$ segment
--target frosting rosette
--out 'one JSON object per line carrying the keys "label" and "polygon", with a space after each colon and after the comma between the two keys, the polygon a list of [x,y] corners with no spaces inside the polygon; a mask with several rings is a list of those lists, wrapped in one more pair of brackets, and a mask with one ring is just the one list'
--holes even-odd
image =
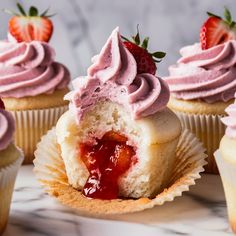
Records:
{"label": "frosting rosette", "polygon": [[15,129],[15,122],[13,116],[8,112],[2,109],[0,109],[0,151],[6,149],[8,146],[13,140],[13,136]]}
{"label": "frosting rosette", "polygon": [[137,65],[133,56],[124,46],[119,33],[119,28],[116,28],[106,42],[99,55],[95,56],[92,60],[93,64],[88,69],[88,75],[84,77],[79,77],[72,82],[75,90],[66,95],[66,99],[71,100],[70,108],[76,110],[78,120],[80,120],[84,112],[99,100],[110,100],[124,106],[133,116],[136,119],[156,113],[156,112],[165,108],[169,99],[169,88],[165,81],[149,73],[137,74]]}
{"label": "frosting rosette", "polygon": [[[226,135],[231,138],[236,138],[236,100],[235,102],[227,107],[226,110],[225,110],[228,115],[227,117],[223,117],[222,120],[222,121],[226,126],[227,127],[226,130]],[[236,94],[235,95],[236,97]]]}
{"label": "frosting rosette", "polygon": [[185,47],[180,50],[181,57],[177,63],[177,64],[169,67],[170,76],[164,78],[170,88],[172,95],[178,99],[188,100],[199,99],[209,103],[220,101],[226,102],[232,99],[236,90],[236,40],[231,40],[221,44],[210,48],[206,50],[202,50],[199,43]]}
{"label": "frosting rosette", "polygon": [[48,43],[37,41],[16,43],[18,42],[4,41],[0,41],[0,97],[13,97],[17,98],[29,96],[35,96],[41,94],[48,94],[52,93],[56,90],[66,88],[70,80],[70,74],[66,67],[54,60],[55,56],[55,53],[53,49]]}

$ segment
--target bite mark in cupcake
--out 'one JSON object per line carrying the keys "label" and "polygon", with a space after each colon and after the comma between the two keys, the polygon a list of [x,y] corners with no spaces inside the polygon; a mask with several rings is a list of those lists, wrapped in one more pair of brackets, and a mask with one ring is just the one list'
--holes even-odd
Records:
{"label": "bite mark in cupcake", "polygon": [[115,28],[100,53],[91,60],[93,64],[89,67],[87,76],[78,78],[73,81],[74,90],[65,96],[70,102],[70,110],[59,119],[56,128],[57,140],[60,146],[68,177],[69,183],[75,188],[82,191],[84,195],[90,198],[98,198],[102,199],[152,197],[167,186],[175,158],[175,150],[181,131],[181,127],[178,119],[166,106],[169,99],[169,88],[161,78],[147,72],[139,74],[137,61],[132,54],[125,46],[121,38],[119,28]]}

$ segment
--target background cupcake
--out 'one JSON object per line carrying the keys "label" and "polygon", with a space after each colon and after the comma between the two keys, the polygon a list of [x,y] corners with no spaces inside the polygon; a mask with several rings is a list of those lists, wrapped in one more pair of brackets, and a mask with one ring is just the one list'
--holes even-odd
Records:
{"label": "background cupcake", "polygon": [[205,170],[210,173],[218,173],[217,167],[214,160],[213,153],[218,148],[220,140],[224,134],[225,127],[221,122],[221,117],[225,116],[225,108],[233,102],[234,94],[236,90],[236,39],[236,26],[232,19],[229,11],[225,8],[225,19],[209,13],[210,16],[201,28],[200,43],[185,47],[180,50],[182,56],[177,63],[169,68],[170,76],[165,78],[171,90],[171,98],[168,106],[177,113],[182,122],[182,125],[194,132],[197,136],[204,144],[207,149],[208,159],[208,164]]}
{"label": "background cupcake", "polygon": [[42,135],[49,129],[56,124],[56,121],[67,108],[67,102],[63,100],[64,95],[68,92],[68,86],[70,79],[70,74],[66,67],[55,61],[55,53],[52,47],[47,43],[52,35],[53,27],[51,20],[46,16],[47,12],[39,16],[36,7],[30,7],[28,16],[22,7],[18,4],[21,15],[13,16],[9,22],[9,27],[8,40],[0,41],[0,94],[7,110],[11,111],[16,121],[16,144],[24,150],[25,154],[25,159],[24,163],[32,163],[33,155],[37,143]]}
{"label": "background cupcake", "polygon": [[13,142],[13,136],[15,129],[15,124],[14,119],[11,114],[3,109],[3,104],[0,99],[0,236],[5,229],[8,219],[9,211],[10,207],[11,199],[17,172],[22,162],[23,158],[19,150],[15,146]]}
{"label": "background cupcake", "polygon": [[222,119],[223,123],[227,126],[226,133],[222,139],[220,143],[220,147],[218,156],[216,153],[216,159],[219,170],[223,184],[226,197],[227,204],[228,210],[228,214],[231,226],[234,232],[236,233],[236,184],[235,180],[236,176],[236,103],[229,106],[226,110],[229,116]]}

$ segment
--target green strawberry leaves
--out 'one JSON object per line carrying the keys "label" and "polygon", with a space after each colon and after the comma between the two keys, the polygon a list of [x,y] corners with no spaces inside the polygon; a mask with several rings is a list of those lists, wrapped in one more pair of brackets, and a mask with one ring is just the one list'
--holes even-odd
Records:
{"label": "green strawberry leaves", "polygon": [[[142,42],[141,42],[139,30],[139,25],[137,25],[137,31],[136,35],[131,37],[133,39],[131,40],[130,40],[127,38],[123,36],[120,37],[125,41],[129,42],[134,43],[142,48],[148,51],[149,50],[147,50],[149,41],[149,37],[145,37]],[[158,52],[151,53],[147,52],[152,56],[154,62],[158,63],[162,61],[162,60],[166,55],[166,53],[161,51],[156,51]]]}
{"label": "green strawberry leaves", "polygon": [[230,11],[227,7],[224,7],[224,19],[221,19],[223,18],[219,16],[210,12],[207,12],[208,15],[212,17],[215,17],[222,20],[224,22],[231,28],[233,28],[236,24],[235,20],[234,22]]}
{"label": "green strawberry leaves", "polygon": [[40,16],[41,17],[45,17],[49,18],[57,14],[52,14],[48,15],[48,12],[50,8],[47,8],[44,12],[39,15],[38,9],[34,6],[32,6],[29,8],[28,15],[22,5],[18,2],[16,5],[18,9],[19,13],[17,13],[14,11],[13,11],[7,9],[3,9],[3,11],[9,14],[17,16],[34,17]]}

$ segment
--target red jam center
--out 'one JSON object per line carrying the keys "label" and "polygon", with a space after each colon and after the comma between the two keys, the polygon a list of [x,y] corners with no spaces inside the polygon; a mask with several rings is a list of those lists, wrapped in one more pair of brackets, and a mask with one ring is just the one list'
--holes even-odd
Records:
{"label": "red jam center", "polygon": [[93,146],[85,144],[80,144],[80,149],[81,157],[87,168],[90,174],[85,185],[83,189],[83,195],[90,198],[107,199],[114,199],[118,197],[119,188],[118,185],[118,181],[119,177],[127,171],[135,160],[135,153],[134,148],[126,144],[127,138],[117,133],[110,131],[105,134],[100,140],[97,140],[97,144]]}

